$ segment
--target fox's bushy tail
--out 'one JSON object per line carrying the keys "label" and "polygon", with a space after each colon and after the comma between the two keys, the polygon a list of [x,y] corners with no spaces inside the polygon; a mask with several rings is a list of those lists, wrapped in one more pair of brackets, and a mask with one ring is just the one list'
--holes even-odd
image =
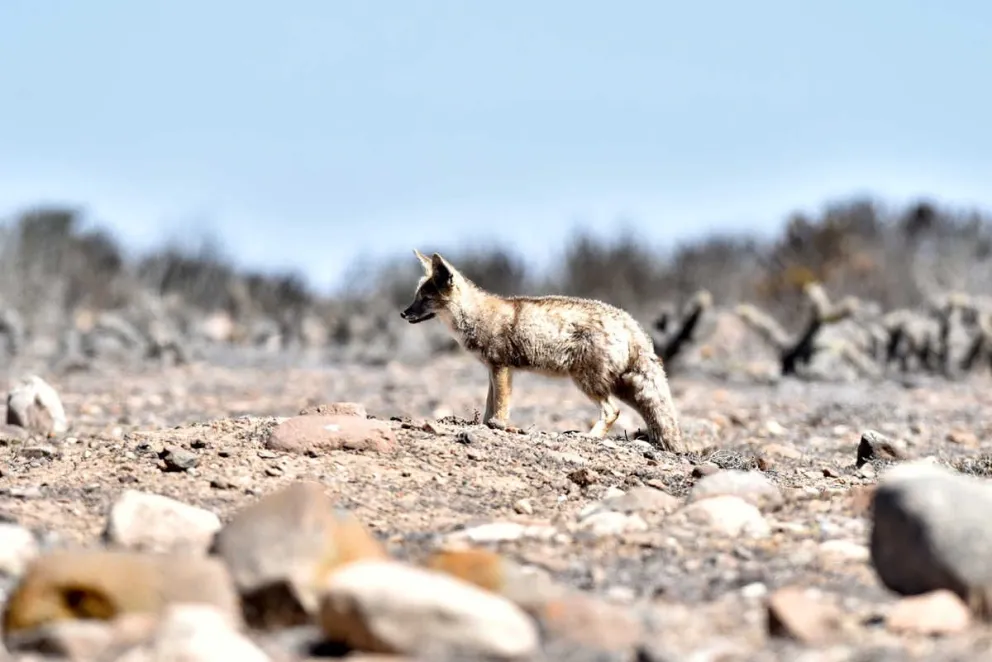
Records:
{"label": "fox's bushy tail", "polygon": [[688,450],[682,436],[674,403],[666,374],[660,358],[652,352],[641,352],[635,359],[628,370],[620,378],[620,389],[616,396],[637,411],[646,424],[651,443],[666,451],[683,453]]}

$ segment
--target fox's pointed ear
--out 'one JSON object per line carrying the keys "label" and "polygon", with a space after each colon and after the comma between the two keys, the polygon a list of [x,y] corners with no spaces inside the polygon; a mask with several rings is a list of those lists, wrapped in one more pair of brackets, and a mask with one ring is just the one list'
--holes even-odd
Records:
{"label": "fox's pointed ear", "polygon": [[437,253],[434,253],[431,258],[431,265],[433,277],[436,282],[443,284],[450,282],[453,278],[455,270],[446,260]]}
{"label": "fox's pointed ear", "polygon": [[431,275],[433,267],[431,259],[424,255],[417,249],[415,247],[414,253],[420,262],[426,274]]}

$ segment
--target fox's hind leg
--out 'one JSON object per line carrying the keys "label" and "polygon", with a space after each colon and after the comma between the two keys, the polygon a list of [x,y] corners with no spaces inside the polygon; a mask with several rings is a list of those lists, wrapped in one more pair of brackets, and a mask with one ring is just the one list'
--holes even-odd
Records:
{"label": "fox's hind leg", "polygon": [[505,428],[508,423],[510,404],[510,398],[512,391],[512,373],[509,367],[494,367],[490,369],[489,390],[487,397],[486,413],[483,422],[490,427]]}
{"label": "fox's hind leg", "polygon": [[587,435],[601,439],[605,437],[620,415],[620,410],[618,402],[608,390],[603,388],[597,379],[579,378],[572,379],[578,388],[593,402],[600,408],[600,416]]}
{"label": "fox's hind leg", "polygon": [[613,396],[608,396],[604,399],[592,398],[600,406],[600,418],[593,426],[588,434],[593,437],[601,439],[606,436],[619,417],[620,413],[620,408]]}

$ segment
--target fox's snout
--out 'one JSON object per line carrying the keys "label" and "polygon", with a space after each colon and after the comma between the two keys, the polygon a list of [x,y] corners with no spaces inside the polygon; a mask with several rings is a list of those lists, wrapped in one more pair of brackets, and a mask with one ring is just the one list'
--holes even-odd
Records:
{"label": "fox's snout", "polygon": [[405,320],[412,324],[419,323],[431,319],[436,316],[434,312],[425,312],[422,307],[416,303],[409,306],[401,312],[401,317]]}

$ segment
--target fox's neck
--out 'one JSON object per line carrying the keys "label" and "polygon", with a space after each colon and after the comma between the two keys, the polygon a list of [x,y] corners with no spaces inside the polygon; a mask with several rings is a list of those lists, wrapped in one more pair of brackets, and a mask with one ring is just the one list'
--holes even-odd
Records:
{"label": "fox's neck", "polygon": [[494,300],[500,297],[483,290],[470,282],[464,282],[458,300],[450,303],[445,311],[439,315],[457,339],[462,340],[473,337],[477,331],[495,312]]}

